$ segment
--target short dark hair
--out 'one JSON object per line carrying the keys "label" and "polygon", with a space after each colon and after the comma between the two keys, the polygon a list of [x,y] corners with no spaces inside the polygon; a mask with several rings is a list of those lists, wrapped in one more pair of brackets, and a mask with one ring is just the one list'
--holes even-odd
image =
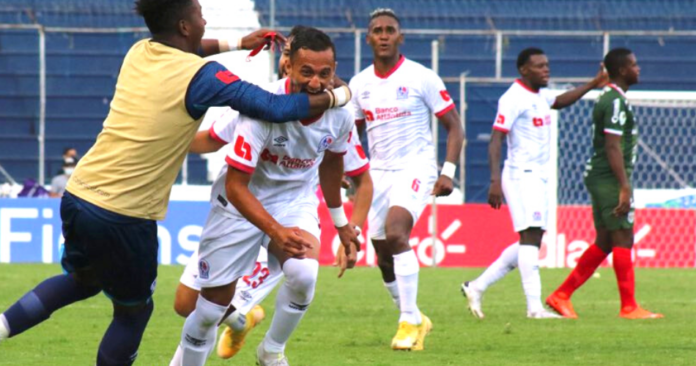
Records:
{"label": "short dark hair", "polygon": [[620,73],[620,68],[626,65],[628,61],[628,57],[633,53],[630,49],[624,48],[615,48],[608,52],[604,59],[604,65],[610,78],[618,77]]}
{"label": "short dark hair", "polygon": [[63,155],[67,154],[70,150],[76,150],[76,148],[72,147],[65,147],[63,150]]}
{"label": "short dark hair", "polygon": [[186,10],[193,5],[192,0],[135,0],[135,9],[138,14],[143,17],[148,28],[152,34],[159,34],[173,32],[176,27],[176,23],[180,20],[185,18]]}
{"label": "short dark hair", "polygon": [[400,28],[401,25],[400,20],[396,14],[395,11],[389,8],[378,8],[373,11],[370,14],[368,25],[376,18],[382,16],[387,16],[392,18],[395,19]]}
{"label": "short dark hair", "polygon": [[335,58],[336,53],[334,44],[329,36],[323,32],[315,28],[309,27],[304,27],[304,29],[300,30],[294,35],[291,43],[289,55],[290,59],[301,49],[306,49],[319,52],[331,49]]}
{"label": "short dark hair", "polygon": [[517,61],[517,68],[519,69],[523,66],[530,60],[531,56],[538,55],[545,55],[544,51],[539,48],[534,47],[530,47],[521,51],[518,56]]}
{"label": "short dark hair", "polygon": [[296,36],[297,34],[302,32],[308,29],[309,27],[302,25],[297,25],[293,27],[289,33],[287,38],[292,38]]}

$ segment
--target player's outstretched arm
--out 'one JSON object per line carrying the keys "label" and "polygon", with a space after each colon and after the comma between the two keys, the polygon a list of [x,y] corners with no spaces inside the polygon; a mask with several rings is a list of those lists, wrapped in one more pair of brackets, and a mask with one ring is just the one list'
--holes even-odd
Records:
{"label": "player's outstretched arm", "polygon": [[499,209],[503,202],[503,193],[502,188],[500,163],[502,142],[505,135],[504,133],[495,129],[492,132],[488,150],[489,156],[489,166],[491,174],[490,187],[489,189],[488,202],[492,208]]}
{"label": "player's outstretched arm", "polygon": [[248,187],[251,178],[250,174],[241,171],[229,165],[225,185],[227,198],[244,217],[270,237],[270,239],[282,248],[289,256],[297,258],[304,258],[308,250],[312,248],[312,244],[302,237],[300,229],[296,227],[288,228],[281,225],[268,213],[260,202],[251,192]]}
{"label": "player's outstretched arm", "polygon": [[617,216],[623,216],[629,213],[630,209],[630,202],[632,194],[632,190],[625,168],[623,154],[621,148],[621,136],[607,133],[605,135],[605,148],[609,164],[612,171],[619,184],[620,189],[619,194],[619,203],[613,213]]}
{"label": "player's outstretched arm", "polygon": [[310,95],[303,93],[298,93],[287,95],[275,95],[253,84],[242,81],[235,75],[217,62],[210,62],[201,68],[191,81],[186,96],[186,107],[188,112],[194,119],[198,119],[206,112],[209,107],[218,106],[228,106],[250,117],[270,122],[279,123],[303,119],[321,114],[328,109],[344,106],[350,101],[351,93],[349,87],[343,86],[318,94]]}
{"label": "player's outstretched arm", "polygon": [[[198,54],[204,57],[218,54],[224,52],[238,50],[252,50],[258,47],[267,46],[269,48],[274,41],[278,49],[282,49],[286,39],[281,33],[267,29],[260,29],[249,34],[244,37],[237,39],[203,39],[201,42],[201,49]],[[273,33],[273,37],[267,36]]]}
{"label": "player's outstretched arm", "polygon": [[322,191],[333,221],[346,254],[346,262],[342,264],[338,277],[342,277],[345,269],[354,267],[357,260],[357,253],[360,249],[360,243],[357,237],[357,234],[352,225],[350,225],[344,211],[340,191],[341,183],[343,175],[343,155],[326,150],[323,160],[319,167],[319,178]]}
{"label": "player's outstretched arm", "polygon": [[453,192],[453,179],[456,167],[456,161],[458,161],[461,151],[464,137],[460,117],[457,111],[453,108],[438,119],[448,133],[446,158],[441,173],[433,188],[432,195],[439,196],[447,196]]}
{"label": "player's outstretched arm", "polygon": [[591,90],[604,87],[608,83],[609,79],[608,75],[604,67],[603,63],[600,63],[600,68],[596,76],[589,82],[558,96],[552,107],[554,109],[561,109],[569,106],[573,104]]}
{"label": "player's outstretched arm", "polygon": [[214,139],[211,135],[209,131],[200,131],[196,133],[190,145],[189,149],[189,153],[202,154],[211,153],[217,151],[225,145],[225,143],[219,140]]}

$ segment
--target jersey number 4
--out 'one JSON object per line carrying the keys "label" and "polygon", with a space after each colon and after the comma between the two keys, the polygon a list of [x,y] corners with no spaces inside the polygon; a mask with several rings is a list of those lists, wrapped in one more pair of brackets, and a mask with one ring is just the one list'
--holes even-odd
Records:
{"label": "jersey number 4", "polygon": [[251,161],[251,147],[249,143],[244,140],[243,136],[239,135],[241,136],[238,136],[234,146],[234,151],[237,156],[244,159],[248,161]]}

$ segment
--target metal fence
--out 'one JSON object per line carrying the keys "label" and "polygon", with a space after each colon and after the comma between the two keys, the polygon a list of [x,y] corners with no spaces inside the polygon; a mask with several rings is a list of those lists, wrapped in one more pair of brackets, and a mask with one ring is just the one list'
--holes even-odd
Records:
{"label": "metal fence", "polygon": [[[512,31],[429,29],[408,29],[403,31],[407,37],[417,37],[423,39],[431,38],[430,65],[434,70],[438,70],[442,52],[442,46],[447,37],[457,37],[461,39],[493,39],[492,62],[494,63],[493,74],[485,77],[471,76],[468,70],[463,70],[457,75],[446,75],[442,77],[446,83],[459,85],[460,112],[463,125],[466,129],[465,121],[467,108],[464,97],[464,79],[473,82],[488,80],[504,81],[510,77],[505,77],[504,62],[508,53],[517,53],[509,47],[510,38],[521,37],[533,39],[537,37],[557,37],[561,39],[575,39],[584,37],[595,40],[602,39],[601,53],[606,53],[610,48],[615,37],[623,39],[634,37],[653,37],[661,39],[696,39],[696,31],[542,31],[528,30]],[[36,136],[38,144],[38,181],[45,184],[46,144],[46,33],[63,33],[67,34],[86,33],[91,34],[140,33],[147,34],[147,28],[87,28],[45,27],[41,25],[0,24],[0,32],[16,30],[35,31],[38,35],[38,105],[38,130]],[[326,28],[327,33],[354,37],[352,71],[356,75],[372,57],[363,48],[366,31],[361,29],[345,28]],[[459,181],[460,187],[464,188],[465,175],[464,162],[466,158],[462,154]],[[579,82],[587,79],[555,74],[567,82]],[[437,123],[433,123],[433,132],[436,139],[438,135]],[[275,73],[275,66],[271,63],[270,75]],[[283,26],[280,30],[286,32],[291,29]],[[216,28],[220,30],[239,30],[230,28]],[[184,182],[187,182],[186,169],[184,169]],[[596,60],[601,59],[602,55],[596,54]]]}

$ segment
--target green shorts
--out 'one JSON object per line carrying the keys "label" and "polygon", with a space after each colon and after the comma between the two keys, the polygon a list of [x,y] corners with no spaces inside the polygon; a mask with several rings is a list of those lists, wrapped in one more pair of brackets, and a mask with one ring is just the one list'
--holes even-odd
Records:
{"label": "green shorts", "polygon": [[589,181],[585,179],[585,184],[591,196],[593,217],[595,229],[602,229],[610,231],[625,229],[633,229],[635,213],[635,211],[632,199],[631,208],[628,214],[621,216],[614,216],[613,211],[617,206],[619,202],[619,185],[614,182],[604,182],[593,180]]}

